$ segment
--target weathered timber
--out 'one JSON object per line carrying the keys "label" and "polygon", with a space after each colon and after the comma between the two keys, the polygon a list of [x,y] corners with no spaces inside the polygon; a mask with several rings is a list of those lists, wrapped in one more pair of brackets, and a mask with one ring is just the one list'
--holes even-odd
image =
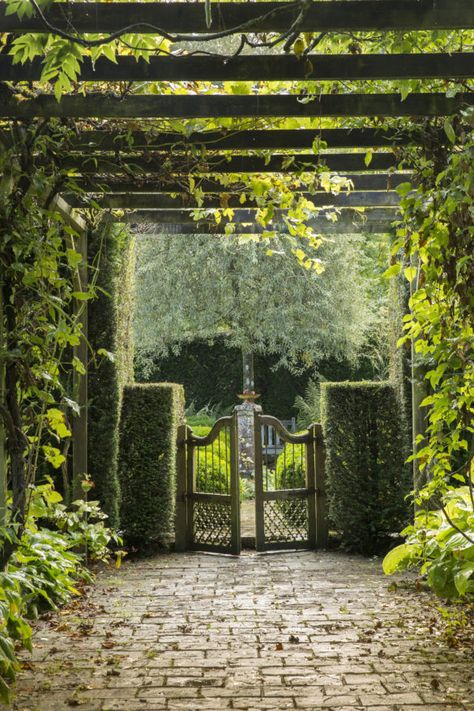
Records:
{"label": "weathered timber", "polygon": [[[146,212],[152,217],[154,222],[161,224],[191,224],[196,226],[196,232],[200,225],[216,227],[219,232],[228,220],[224,219],[217,225],[212,214],[195,220],[191,211],[186,209],[151,209],[141,211]],[[357,223],[364,223],[370,220],[378,222],[392,223],[400,213],[397,209],[389,207],[377,208],[368,208],[363,212],[356,209],[343,208],[339,214],[339,219],[348,224]],[[253,224],[255,220],[255,210],[244,208],[234,210],[232,222],[244,224]],[[331,216],[335,212],[331,209],[321,209],[316,216],[321,220],[329,221]],[[287,210],[275,209],[275,225],[287,215]]]}
{"label": "weathered timber", "polygon": [[[132,24],[136,25],[132,31],[156,34],[158,27],[170,32],[205,33],[238,27],[246,22],[245,31],[285,32],[298,15],[301,5],[293,2],[275,2],[255,3],[222,2],[213,9],[213,21],[210,29],[206,27],[204,3],[164,2],[139,3],[131,2],[116,3],[88,2],[56,2],[46,8],[45,13],[50,23],[64,30],[85,33],[103,33],[119,31]],[[474,6],[466,0],[381,0],[359,0],[348,2],[312,2],[298,27],[300,31],[328,31],[451,29],[474,28]],[[0,5],[0,32],[44,32],[45,28],[40,18],[35,14],[30,18],[24,17],[20,20],[16,14],[5,15],[7,4],[3,1]]]}
{"label": "weathered timber", "polygon": [[[129,56],[120,56],[115,63],[103,57],[94,63],[87,57],[83,62],[78,80],[82,82],[153,81],[224,81],[347,80],[376,80],[444,78],[458,79],[474,77],[474,53],[454,53],[342,55],[310,55],[305,58],[299,58],[294,55],[251,55],[234,57],[204,56],[166,56],[150,57],[149,62]],[[0,81],[40,81],[43,66],[40,58],[21,64],[13,64],[13,57],[0,55]]]}
{"label": "weathered timber", "polygon": [[27,119],[35,117],[94,118],[162,118],[255,117],[273,116],[290,117],[399,116],[441,116],[453,114],[465,107],[474,105],[474,91],[449,97],[442,93],[425,93],[411,94],[403,100],[399,94],[343,94],[339,95],[325,94],[309,97],[294,95],[164,95],[137,94],[120,97],[98,93],[91,93],[87,95],[64,95],[59,103],[53,95],[43,95],[19,102],[12,97],[5,97],[0,105],[0,118]]}
{"label": "weathered timber", "polygon": [[83,175],[102,173],[110,175],[128,173],[136,175],[158,173],[162,172],[179,174],[238,173],[300,172],[305,170],[312,171],[319,166],[332,171],[364,171],[387,170],[396,168],[399,162],[394,154],[389,152],[373,153],[370,163],[366,164],[366,153],[358,153],[274,155],[268,158],[252,155],[217,156],[204,160],[192,158],[180,160],[165,154],[155,156],[125,156],[118,161],[112,156],[108,159],[99,154],[92,154],[82,158],[73,155],[66,156],[63,160],[63,167],[74,169]]}
{"label": "weathered timber", "polygon": [[[183,193],[177,197],[164,193],[140,193],[136,194],[126,192],[102,196],[94,195],[92,199],[105,209],[168,209],[172,210],[182,208],[195,209],[199,207],[189,194]],[[334,194],[322,192],[312,195],[308,193],[301,196],[311,201],[317,207],[331,206],[338,207],[395,207],[399,205],[400,198],[396,191],[374,191],[370,192],[358,191],[347,193]],[[235,209],[242,208],[242,204],[238,195],[233,196],[225,193],[218,195],[208,195],[204,197],[201,207],[205,209],[230,207]],[[64,196],[73,207],[90,207],[90,199],[87,195],[81,196],[72,194]],[[244,206],[249,209],[258,209],[254,203],[249,202]]]}
{"label": "weathered timber", "polygon": [[[158,223],[151,210],[138,210],[133,212],[127,212],[122,216],[111,216],[112,221],[129,224],[134,229],[140,230],[140,225],[145,226],[146,233],[150,235],[150,225],[156,226],[156,230],[152,234],[181,234],[185,235],[206,234],[217,236],[223,236],[223,226],[210,226],[206,224],[175,223],[171,224]],[[389,234],[393,232],[392,221],[388,220],[376,221],[369,219],[365,222],[346,221],[340,219],[334,223],[324,218],[313,218],[311,225],[318,234]],[[269,231],[255,224],[236,224],[233,234],[262,234]],[[283,223],[276,223],[271,230],[282,234],[288,234],[288,226]]]}
{"label": "weathered timber", "polygon": [[[164,181],[151,177],[138,175],[133,179],[122,179],[110,177],[90,176],[80,178],[76,181],[84,191],[95,194],[100,193],[112,194],[125,192],[138,193],[186,193],[189,188],[188,181],[179,182],[176,178],[172,181]],[[402,183],[410,182],[415,178],[411,172],[395,172],[393,173],[353,173],[346,175],[351,181],[354,190],[383,191],[394,189]],[[233,186],[223,186],[216,180],[205,178],[197,179],[197,184],[204,193],[229,193],[242,187],[237,184]]]}
{"label": "weathered timber", "polygon": [[[96,150],[128,152],[145,148],[151,151],[170,149],[174,152],[188,150],[192,146],[215,150],[246,149],[310,149],[315,141],[319,141],[331,148],[404,146],[417,142],[417,133],[399,130],[384,130],[372,128],[357,128],[351,129],[337,128],[335,129],[286,129],[229,131],[225,132],[213,131],[194,133],[188,137],[179,133],[158,133],[139,131],[129,133],[125,131],[92,130],[80,132],[78,136],[71,138],[71,150]],[[438,137],[441,143],[447,139],[444,131],[440,131]]]}

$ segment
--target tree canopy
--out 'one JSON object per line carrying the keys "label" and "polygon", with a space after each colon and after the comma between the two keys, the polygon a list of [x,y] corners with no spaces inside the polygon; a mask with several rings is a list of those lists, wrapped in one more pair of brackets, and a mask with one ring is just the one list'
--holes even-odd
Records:
{"label": "tree canopy", "polygon": [[135,326],[138,357],[142,366],[195,338],[213,338],[224,334],[228,345],[240,348],[244,352],[279,354],[280,362],[292,367],[311,366],[324,357],[356,359],[378,314],[369,292],[366,267],[369,260],[364,251],[364,237],[347,235],[312,246],[310,256],[305,242],[306,267],[299,260],[302,240],[279,236],[264,240],[253,236],[244,237],[207,235],[173,236],[151,234],[141,236],[138,243],[137,292]]}

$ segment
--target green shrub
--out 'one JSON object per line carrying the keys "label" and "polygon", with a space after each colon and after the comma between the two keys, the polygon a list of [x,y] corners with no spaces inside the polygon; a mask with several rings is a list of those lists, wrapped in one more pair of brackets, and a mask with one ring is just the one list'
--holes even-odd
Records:
{"label": "green shrub", "polygon": [[197,457],[196,478],[196,485],[197,491],[212,493],[226,494],[230,493],[230,462],[223,457],[219,457],[216,453],[207,452],[207,457],[203,449]]}
{"label": "green shrub", "polygon": [[115,526],[119,525],[119,513],[120,495],[118,477],[118,441],[121,401],[123,386],[133,380],[133,343],[131,327],[133,292],[133,243],[128,232],[119,226],[109,223],[91,234],[88,247],[89,261],[97,271],[93,277],[96,281],[97,298],[90,301],[88,309],[88,339],[95,356],[89,368],[88,391],[89,397],[88,420],[88,471],[95,485],[95,494],[109,517],[111,524]]}
{"label": "green shrub", "polygon": [[[275,490],[284,489],[306,488],[306,476],[305,445],[286,443],[283,450],[277,458],[274,482]],[[275,502],[284,516],[288,519],[292,526],[296,525],[304,528],[306,524],[306,514],[305,510],[295,509],[294,502],[290,500],[281,500]]]}
{"label": "green shrub", "polygon": [[119,474],[122,495],[121,522],[125,537],[128,542],[138,546],[166,543],[173,535],[176,487],[176,449],[177,427],[183,419],[184,395],[182,387],[174,383],[129,385],[124,388],[120,429]]}
{"label": "green shrub", "polygon": [[407,527],[402,533],[406,538],[406,542],[390,551],[386,556],[383,563],[384,573],[389,574],[412,567],[420,567],[421,573],[426,575],[429,586],[441,597],[449,599],[457,598],[474,599],[474,516],[471,498],[468,485],[453,490],[444,495],[443,500],[444,511],[421,511],[417,513],[414,524]]}
{"label": "green shrub", "polygon": [[95,560],[108,560],[110,555],[108,546],[110,542],[118,543],[119,539],[104,523],[105,516],[94,501],[77,500],[70,509],[62,503],[62,498],[49,481],[44,484],[30,489],[30,505],[25,528],[20,540],[16,540],[14,528],[0,530],[0,546],[6,539],[15,541],[17,546],[6,567],[0,574],[0,702],[8,703],[10,696],[10,685],[14,680],[19,666],[14,648],[19,645],[31,650],[32,631],[27,619],[33,618],[46,609],[55,609],[79,595],[78,584],[92,581],[92,575],[84,565],[86,557]]}
{"label": "green shrub", "polygon": [[330,522],[341,535],[343,546],[351,550],[369,554],[377,551],[381,542],[387,535],[397,531],[407,523],[408,509],[405,498],[410,489],[410,472],[405,462],[407,454],[403,417],[394,387],[387,382],[367,382],[322,383],[322,418],[327,454],[327,490]]}
{"label": "green shrub", "polygon": [[275,489],[285,489],[302,488],[306,487],[306,473],[305,450],[305,445],[286,443],[283,450],[280,454],[277,459],[275,474]]}

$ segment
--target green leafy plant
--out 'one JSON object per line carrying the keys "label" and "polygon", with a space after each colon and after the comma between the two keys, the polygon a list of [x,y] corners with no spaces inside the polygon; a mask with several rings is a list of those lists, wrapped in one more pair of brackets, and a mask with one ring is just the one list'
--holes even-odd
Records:
{"label": "green leafy plant", "polygon": [[[93,578],[85,563],[87,559],[109,561],[111,557],[110,544],[121,544],[120,538],[104,524],[107,517],[98,509],[97,502],[76,501],[71,510],[64,505],[62,497],[54,488],[50,480],[29,490],[30,504],[24,529],[15,541],[16,545],[4,571],[0,573],[0,700],[7,704],[10,699],[10,685],[14,680],[19,667],[15,651],[17,643],[31,651],[32,631],[27,619],[36,617],[45,609],[55,609],[81,594],[80,588],[82,584],[91,582]],[[0,531],[2,543],[16,538],[18,531],[18,526]],[[118,550],[116,560],[119,565],[123,552]],[[86,480],[84,487],[89,487]]]}
{"label": "green leafy plant", "polygon": [[305,445],[286,443],[282,451],[277,458],[275,474],[275,489],[282,489],[304,488],[306,485],[306,463],[305,459],[306,455],[305,449]]}
{"label": "green leafy plant", "polygon": [[435,511],[421,511],[417,513],[414,524],[407,527],[402,533],[406,538],[406,542],[392,549],[385,557],[383,563],[384,572],[389,575],[419,565],[421,574],[425,575],[429,586],[441,597],[451,599],[459,597],[474,599],[474,516],[471,495],[468,486],[452,489],[443,496],[443,508]]}

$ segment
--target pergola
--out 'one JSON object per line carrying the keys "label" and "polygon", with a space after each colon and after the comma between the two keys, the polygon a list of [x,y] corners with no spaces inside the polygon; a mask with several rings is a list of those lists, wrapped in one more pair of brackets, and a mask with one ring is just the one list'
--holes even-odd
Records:
{"label": "pergola", "polygon": [[[398,185],[412,179],[412,166],[401,164],[397,149],[417,142],[416,131],[377,129],[373,117],[424,119],[449,116],[474,103],[474,92],[465,91],[450,97],[443,93],[410,93],[406,98],[394,93],[322,93],[302,102],[301,96],[286,93],[238,95],[189,95],[127,93],[124,97],[96,91],[63,96],[59,103],[53,95],[41,95],[19,102],[3,93],[0,97],[0,120],[58,117],[101,120],[101,129],[79,130],[64,164],[75,170],[84,192],[82,199],[66,194],[57,197],[56,205],[84,235],[82,248],[86,254],[85,224],[74,209],[88,204],[91,198],[103,208],[125,211],[112,219],[132,224],[153,223],[161,233],[216,233],[219,229],[206,219],[194,220],[195,203],[183,188],[183,176],[196,175],[205,194],[203,208],[220,208],[223,194],[230,193],[225,204],[235,209],[235,232],[239,234],[260,232],[254,223],[255,207],[241,207],[230,188],[219,183],[217,175],[249,173],[312,173],[323,161],[327,170],[352,179],[353,191],[333,196],[318,189],[308,196],[321,211],[311,223],[320,233],[389,233],[398,213]],[[351,81],[429,79],[470,79],[474,77],[474,52],[452,53],[309,55],[302,58],[292,55],[182,56],[152,56],[148,62],[120,55],[115,63],[101,57],[95,64],[85,60],[79,80],[85,83],[196,81]],[[214,5],[212,33],[236,29],[236,33],[283,32],[294,23],[304,4],[305,11],[297,27],[300,32],[325,33],[380,31],[455,30],[474,29],[474,3],[464,0],[346,0],[287,2],[220,2]],[[205,37],[210,32],[205,21],[204,2],[55,2],[44,11],[48,26],[38,14],[20,20],[15,14],[6,14],[6,4],[0,1],[0,31],[14,34],[41,32],[116,33],[133,24],[139,33],[191,33]],[[184,135],[168,131],[143,130],[137,125],[150,119],[207,119],[212,117],[342,119],[345,125],[335,128],[215,130]],[[0,54],[0,82],[37,81],[42,73],[39,61],[14,64],[11,56]],[[87,423],[84,415],[76,421],[74,470],[87,471]],[[132,122],[131,142],[117,126],[117,122]],[[208,149],[208,158],[191,157],[191,146]],[[285,232],[284,213],[276,212],[274,228]],[[339,220],[327,220],[325,210],[338,207]],[[82,378],[81,405],[87,402],[87,379]],[[315,154],[314,139],[319,139],[325,147]],[[162,167],[167,160],[170,174],[164,181]],[[262,156],[258,151],[271,151],[271,157]],[[445,133],[439,132],[439,141],[447,141]],[[414,396],[414,413],[420,401]],[[370,148],[371,160],[365,158]]]}

